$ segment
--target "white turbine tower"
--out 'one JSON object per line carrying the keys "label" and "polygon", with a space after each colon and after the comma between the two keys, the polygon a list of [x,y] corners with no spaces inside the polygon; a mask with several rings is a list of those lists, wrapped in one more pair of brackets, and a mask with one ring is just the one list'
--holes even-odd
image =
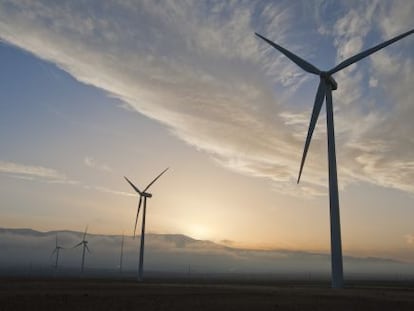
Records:
{"label": "white turbine tower", "polygon": [[86,227],[85,230],[83,237],[81,242],[74,246],[73,248],[76,248],[82,245],[83,245],[82,256],[81,269],[81,273],[85,272],[84,271],[85,255],[85,251],[87,250],[90,254],[90,251],[87,244],[88,244],[88,240],[87,242],[86,238],[88,227]]}
{"label": "white turbine tower", "polygon": [[59,256],[60,254],[60,250],[64,249],[65,248],[58,245],[58,236],[56,233],[56,239],[55,248],[51,254],[52,257],[55,253],[56,255],[55,264],[54,268],[55,268],[56,271],[58,267]]}
{"label": "white turbine tower", "polygon": [[157,179],[161,177],[168,169],[167,168],[159,174],[152,182],[148,184],[146,188],[142,191],[139,190],[128,178],[124,176],[126,180],[131,186],[139,195],[139,200],[136,217],[134,229],[134,238],[135,236],[138,218],[142,202],[144,208],[143,213],[141,233],[140,253],[139,258],[138,281],[143,281],[143,270],[144,254],[145,232],[146,205],[147,198],[151,198],[153,194],[146,192],[150,187],[150,186],[154,184]]}
{"label": "white turbine tower", "polygon": [[337,84],[332,75],[362,59],[395,42],[409,35],[414,33],[414,29],[409,31],[355,55],[345,60],[333,68],[327,71],[322,71],[284,48],[255,32],[255,34],[279,51],[305,71],[319,76],[320,80],[314,104],[307,136],[305,144],[297,182],[299,183],[304,164],[313,133],[324,100],[326,97],[327,130],[328,150],[329,184],[330,212],[331,242],[332,285],[333,288],[342,288],[344,284],[343,279],[343,271],[340,222],[339,204],[337,178],[337,171],[335,149],[334,122],[332,100],[332,90],[337,90]]}

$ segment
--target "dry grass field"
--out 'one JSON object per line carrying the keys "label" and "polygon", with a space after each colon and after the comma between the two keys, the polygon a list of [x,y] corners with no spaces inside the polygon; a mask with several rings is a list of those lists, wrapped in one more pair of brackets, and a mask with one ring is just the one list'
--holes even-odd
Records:
{"label": "dry grass field", "polygon": [[131,281],[72,279],[59,280],[55,279],[2,279],[0,287],[0,310],[102,310],[167,310],[171,311],[178,310],[182,311],[189,310],[283,310],[376,310],[414,310],[414,288],[407,286],[385,286],[356,284],[343,290],[331,290],[327,284],[312,284],[302,285],[291,283],[244,284],[218,283],[203,283],[168,282],[152,281],[141,284]]}

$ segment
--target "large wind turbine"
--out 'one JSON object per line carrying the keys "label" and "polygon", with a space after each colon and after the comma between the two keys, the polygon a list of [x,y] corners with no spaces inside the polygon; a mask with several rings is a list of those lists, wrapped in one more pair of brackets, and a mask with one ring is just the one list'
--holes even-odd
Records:
{"label": "large wind turbine", "polygon": [[55,253],[56,255],[55,264],[54,268],[55,268],[56,271],[58,267],[58,264],[60,252],[61,249],[64,249],[64,247],[59,246],[58,243],[58,236],[56,233],[56,239],[55,248],[51,254],[52,257]]}
{"label": "large wind turbine", "polygon": [[146,204],[146,199],[152,197],[151,193],[146,192],[155,182],[159,178],[169,169],[167,168],[159,174],[152,182],[148,184],[146,188],[142,191],[139,190],[128,178],[124,176],[126,180],[131,186],[139,195],[139,200],[136,217],[134,229],[134,238],[135,236],[138,218],[142,202],[144,208],[143,213],[141,233],[140,254],[139,258],[138,279],[139,281],[143,281],[143,269],[144,253],[145,231]]}
{"label": "large wind turbine", "polygon": [[335,150],[334,124],[332,100],[332,90],[337,90],[337,84],[332,75],[362,59],[395,42],[409,35],[414,33],[414,29],[409,31],[355,55],[345,60],[328,71],[323,71],[282,47],[257,33],[255,34],[282,53],[306,72],[320,76],[320,81],[316,95],[307,136],[305,143],[304,149],[297,182],[299,183],[306,157],[313,133],[324,99],[326,98],[327,129],[328,151],[329,183],[330,213],[331,241],[332,286],[334,288],[343,288],[343,275],[342,254],[339,205],[337,178],[337,170]]}
{"label": "large wind turbine", "polygon": [[73,248],[76,248],[82,245],[83,245],[82,256],[81,269],[81,273],[85,272],[84,271],[85,253],[86,249],[90,254],[90,251],[87,244],[88,244],[88,240],[87,242],[86,238],[88,227],[86,227],[85,230],[83,237],[81,242],[74,246]]}

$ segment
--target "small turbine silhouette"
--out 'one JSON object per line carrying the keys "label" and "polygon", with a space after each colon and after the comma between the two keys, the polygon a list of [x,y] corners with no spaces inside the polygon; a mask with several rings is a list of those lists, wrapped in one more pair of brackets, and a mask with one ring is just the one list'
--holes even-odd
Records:
{"label": "small turbine silhouette", "polygon": [[58,245],[58,236],[56,233],[55,248],[52,252],[51,255],[52,257],[55,253],[56,255],[55,262],[55,266],[54,267],[56,271],[58,267],[58,265],[59,258],[60,252],[61,250],[65,248]]}
{"label": "small turbine silhouette", "polygon": [[73,248],[76,248],[82,245],[83,245],[82,256],[81,269],[81,273],[85,272],[84,271],[85,255],[85,251],[87,250],[89,254],[90,252],[88,245],[88,241],[86,239],[87,232],[88,228],[88,226],[86,226],[84,234],[81,242],[74,246]]}

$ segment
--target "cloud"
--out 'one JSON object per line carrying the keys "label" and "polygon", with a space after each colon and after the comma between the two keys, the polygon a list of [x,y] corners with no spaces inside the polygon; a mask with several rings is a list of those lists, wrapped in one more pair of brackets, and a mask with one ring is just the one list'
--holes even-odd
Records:
{"label": "cloud", "polygon": [[93,157],[87,156],[84,159],[84,164],[88,167],[96,169],[101,171],[108,172],[112,172],[112,171],[111,167],[104,163],[101,163],[97,161]]}
{"label": "cloud", "polygon": [[59,172],[54,169],[38,166],[27,165],[13,162],[0,161],[0,173],[6,174],[15,178],[18,178],[30,180],[38,180],[50,183],[66,183],[73,184],[77,181],[73,181],[67,178],[65,174]]}
{"label": "cloud", "polygon": [[83,182],[71,179],[64,174],[54,169],[45,167],[22,164],[14,162],[8,162],[0,160],[0,174],[4,174],[9,176],[15,178],[32,181],[37,181],[56,184],[67,184],[81,187],[87,190],[92,190],[107,193],[115,195],[128,196],[134,196],[134,194],[129,193],[121,191],[114,190],[106,187],[86,184]]}
{"label": "cloud", "polygon": [[413,29],[412,14],[414,10],[414,3],[411,1],[401,0],[397,0],[392,3],[384,3],[381,8],[381,14],[380,25],[383,32],[383,36],[384,38]]}
{"label": "cloud", "polygon": [[104,187],[100,186],[88,185],[83,185],[83,188],[87,190],[93,190],[106,193],[123,196],[132,196],[132,197],[136,196],[135,194],[119,191]]}
{"label": "cloud", "polygon": [[[3,1],[0,5],[0,38],[56,64],[82,82],[101,88],[124,101],[131,108],[166,125],[176,136],[198,149],[206,152],[221,165],[246,175],[272,179],[275,190],[293,194],[314,195],[325,194],[327,181],[325,154],[324,117],[320,118],[303,176],[303,183],[298,187],[295,182],[314,93],[298,93],[303,88],[308,89],[318,80],[305,74],[285,57],[254,37],[254,31],[262,33],[300,55],[311,55],[307,59],[312,62],[320,52],[314,42],[329,39],[336,50],[334,57],[338,61],[378,42],[413,22],[407,17],[414,15],[414,6],[401,0],[392,5],[377,1],[354,3],[352,8],[348,2],[336,4],[334,21],[325,3],[321,15],[308,13],[308,4],[285,2],[202,2],[168,1],[161,3],[150,1],[115,1],[75,3],[70,1],[45,1]],[[413,156],[411,94],[413,53],[404,53],[391,49],[335,75],[340,88],[334,93],[340,186],[362,181],[412,192],[414,183],[414,169],[410,163]],[[370,75],[375,76],[376,92],[392,90],[382,97],[368,94]],[[412,49],[412,37],[398,43],[401,50]],[[380,57],[388,57],[389,64],[376,66]],[[101,167],[92,159],[87,159],[90,166]],[[401,68],[396,75],[393,71],[395,67]],[[313,27],[321,33],[309,31]]]}
{"label": "cloud", "polygon": [[378,86],[378,80],[374,78],[371,77],[369,80],[369,86],[374,88]]}

